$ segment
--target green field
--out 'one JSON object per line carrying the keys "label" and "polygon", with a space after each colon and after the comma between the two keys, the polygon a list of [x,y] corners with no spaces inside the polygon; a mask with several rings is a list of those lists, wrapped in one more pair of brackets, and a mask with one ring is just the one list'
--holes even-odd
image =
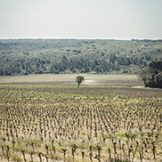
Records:
{"label": "green field", "polygon": [[141,161],[145,162],[162,161],[162,125],[161,121],[162,105],[162,90],[156,89],[144,88],[142,82],[134,75],[105,75],[83,74],[85,80],[79,89],[75,81],[76,75],[40,75],[4,77],[0,77],[0,161],[5,162],[18,162],[22,161],[33,162],[111,162],[136,162]]}

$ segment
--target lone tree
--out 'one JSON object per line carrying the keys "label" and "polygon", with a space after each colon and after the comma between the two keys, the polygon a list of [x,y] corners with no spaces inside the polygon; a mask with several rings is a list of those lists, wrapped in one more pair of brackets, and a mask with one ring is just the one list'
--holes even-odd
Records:
{"label": "lone tree", "polygon": [[78,83],[78,89],[80,85],[84,80],[84,77],[82,76],[77,76],[76,79],[77,85]]}
{"label": "lone tree", "polygon": [[162,88],[162,61],[152,61],[148,66],[141,70],[140,75],[139,73],[140,78],[144,81],[145,87],[158,88]]}

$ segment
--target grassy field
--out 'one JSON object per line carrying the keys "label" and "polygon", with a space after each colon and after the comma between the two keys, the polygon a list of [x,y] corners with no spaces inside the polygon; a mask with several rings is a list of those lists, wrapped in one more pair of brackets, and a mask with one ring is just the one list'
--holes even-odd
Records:
{"label": "grassy field", "polygon": [[0,161],[5,162],[9,161],[26,162],[104,162],[134,162],[142,161],[145,162],[162,161],[162,125],[161,121],[162,105],[162,90],[158,89],[135,88],[143,85],[136,75],[102,75],[84,74],[85,80],[84,84],[78,89],[75,82],[76,75],[59,75],[41,75],[5,77],[0,77]]}

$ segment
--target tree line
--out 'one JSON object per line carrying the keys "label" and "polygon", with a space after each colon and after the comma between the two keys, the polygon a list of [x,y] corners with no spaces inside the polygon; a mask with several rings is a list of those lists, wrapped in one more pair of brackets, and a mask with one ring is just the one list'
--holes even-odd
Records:
{"label": "tree line", "polygon": [[52,73],[56,74],[63,73],[86,73],[90,72],[99,73],[138,73],[140,69],[146,66],[153,60],[157,59],[162,60],[162,42],[159,40],[155,41],[143,40],[142,41],[136,40],[129,41],[107,40],[0,40],[0,75],[26,75],[31,74]]}
{"label": "tree line", "polygon": [[147,65],[147,63],[151,61],[151,57],[146,55],[142,57],[139,58],[135,56],[128,57],[112,55],[105,57],[92,58],[79,56],[80,57],[74,57],[70,58],[64,55],[61,59],[57,61],[55,60],[50,60],[47,58],[32,58],[17,60],[10,60],[5,63],[7,64],[3,64],[0,69],[0,75],[12,75],[19,74],[24,75],[33,74],[52,73],[56,74],[63,73],[78,73],[76,72],[83,73],[91,72],[100,73],[110,73],[114,72],[121,73],[137,73],[140,68]]}

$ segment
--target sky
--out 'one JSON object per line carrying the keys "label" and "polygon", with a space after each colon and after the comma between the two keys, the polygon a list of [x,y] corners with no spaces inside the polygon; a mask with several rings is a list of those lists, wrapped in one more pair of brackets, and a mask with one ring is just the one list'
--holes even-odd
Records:
{"label": "sky", "polygon": [[162,39],[162,0],[0,0],[0,39],[17,38],[64,38],[89,39]]}

